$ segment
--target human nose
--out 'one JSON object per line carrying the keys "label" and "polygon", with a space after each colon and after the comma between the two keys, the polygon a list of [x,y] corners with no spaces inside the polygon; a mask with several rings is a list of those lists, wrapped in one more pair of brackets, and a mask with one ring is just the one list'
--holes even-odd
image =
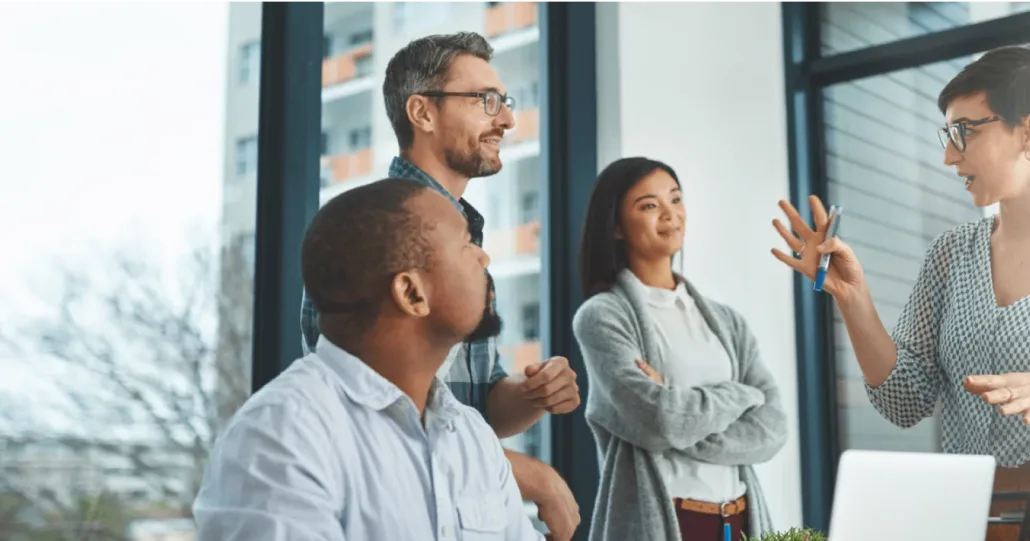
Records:
{"label": "human nose", "polygon": [[491,261],[489,256],[482,247],[477,247],[478,253],[477,258],[480,263],[484,269],[488,267]]}
{"label": "human nose", "polygon": [[499,113],[495,118],[495,124],[499,127],[508,130],[514,128],[515,124],[515,119],[513,111],[506,105],[502,103]]}
{"label": "human nose", "polygon": [[962,154],[956,147],[954,143],[949,141],[944,150],[944,164],[947,166],[953,166],[958,164],[961,160]]}

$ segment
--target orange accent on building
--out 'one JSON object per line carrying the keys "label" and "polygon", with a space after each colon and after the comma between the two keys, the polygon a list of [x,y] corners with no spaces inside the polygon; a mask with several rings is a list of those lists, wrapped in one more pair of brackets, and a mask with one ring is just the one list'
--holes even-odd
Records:
{"label": "orange accent on building", "polygon": [[539,253],[539,246],[540,224],[539,219],[511,228],[487,230],[484,235],[484,248],[492,259],[496,261],[518,255]]}
{"label": "orange accent on building", "polygon": [[532,108],[534,109],[517,110],[515,115],[516,121],[512,136],[513,142],[517,142],[534,141],[539,140],[539,108]]}
{"label": "orange accent on building", "polygon": [[511,373],[516,373],[520,374],[524,373],[526,366],[542,361],[541,353],[542,351],[541,343],[537,341],[519,343],[513,346],[503,346],[500,348],[502,355],[509,355],[511,363]]}
{"label": "orange accent on building", "polygon": [[496,37],[511,31],[529,27],[535,25],[538,19],[538,8],[536,2],[512,2],[510,3],[503,3],[487,8],[485,18],[485,33],[487,37]]}
{"label": "orange accent on building", "polygon": [[332,156],[328,158],[329,164],[331,171],[331,179],[334,183],[341,182],[353,177],[370,174],[372,170],[372,152],[371,148],[366,148],[353,153],[340,154]]}
{"label": "orange accent on building", "polygon": [[373,51],[373,47],[371,43],[366,43],[345,52],[340,53],[323,60],[322,69],[322,84],[323,88],[342,83],[355,78],[357,74],[356,63],[358,59],[371,54]]}

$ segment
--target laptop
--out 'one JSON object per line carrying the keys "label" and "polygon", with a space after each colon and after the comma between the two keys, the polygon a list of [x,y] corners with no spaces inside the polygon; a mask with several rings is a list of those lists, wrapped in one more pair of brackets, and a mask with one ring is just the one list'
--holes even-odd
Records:
{"label": "laptop", "polygon": [[853,450],[843,452],[840,460],[828,538],[833,541],[981,541],[985,539],[996,464],[993,456]]}

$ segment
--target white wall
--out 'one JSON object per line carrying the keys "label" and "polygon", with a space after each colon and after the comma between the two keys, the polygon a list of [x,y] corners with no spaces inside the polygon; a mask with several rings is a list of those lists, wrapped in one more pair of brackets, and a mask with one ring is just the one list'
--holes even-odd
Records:
{"label": "white wall", "polygon": [[622,156],[645,155],[669,163],[683,182],[688,215],[684,271],[706,296],[729,304],[745,316],[759,342],[765,361],[781,386],[791,437],[779,455],[758,469],[777,529],[801,524],[800,470],[792,273],[772,257],[768,250],[780,242],[770,223],[779,213],[776,201],[789,198],[781,11],[780,3],[598,3],[598,82],[599,168]]}

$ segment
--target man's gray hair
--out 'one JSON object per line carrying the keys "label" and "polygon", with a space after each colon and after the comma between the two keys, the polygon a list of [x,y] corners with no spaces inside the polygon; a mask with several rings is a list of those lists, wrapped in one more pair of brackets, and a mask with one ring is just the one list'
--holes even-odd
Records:
{"label": "man's gray hair", "polygon": [[484,37],[474,32],[460,32],[454,34],[434,35],[414,40],[396,53],[387,65],[383,89],[386,112],[395,132],[401,151],[409,148],[413,142],[414,132],[406,111],[406,105],[410,96],[423,92],[440,90],[446,82],[446,74],[454,59],[463,54],[469,54],[489,62],[494,50]]}

